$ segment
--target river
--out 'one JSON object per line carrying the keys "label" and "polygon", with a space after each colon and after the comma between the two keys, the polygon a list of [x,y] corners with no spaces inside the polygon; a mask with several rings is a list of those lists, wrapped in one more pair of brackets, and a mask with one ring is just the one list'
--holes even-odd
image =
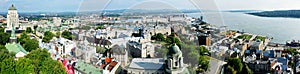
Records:
{"label": "river", "polygon": [[213,25],[222,26],[228,26],[228,29],[237,30],[255,34],[262,35],[266,36],[273,37],[273,38],[272,42],[277,43],[284,43],[288,40],[300,40],[300,19],[294,18],[290,18],[270,17],[262,17],[235,12],[208,12],[204,13],[191,13],[187,15],[195,17],[201,17],[199,16],[203,15],[204,20]]}

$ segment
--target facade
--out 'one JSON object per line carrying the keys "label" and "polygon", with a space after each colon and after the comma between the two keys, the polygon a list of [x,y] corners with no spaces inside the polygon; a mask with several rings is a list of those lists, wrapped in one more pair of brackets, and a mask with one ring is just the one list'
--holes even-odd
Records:
{"label": "facade", "polygon": [[210,46],[211,44],[211,39],[210,35],[201,35],[197,37],[199,38],[198,39],[199,45],[205,45]]}
{"label": "facade", "polygon": [[166,58],[133,58],[132,62],[131,63],[128,68],[128,73],[131,74],[189,74],[189,72],[186,66],[183,62],[182,52],[181,51],[179,47],[175,44],[173,44],[169,50],[166,56]]}
{"label": "facade", "polygon": [[76,47],[74,51],[75,51],[75,55],[74,53],[75,57],[78,57],[76,58],[81,59],[86,62],[89,63],[90,63],[93,56],[96,55],[96,48],[95,47],[88,44],[90,42],[86,42],[88,41],[86,40],[79,42]]}
{"label": "facade", "polygon": [[121,62],[122,64],[120,65],[124,68],[127,66],[129,61],[128,60],[128,53],[125,47],[123,46],[116,45],[112,46],[110,50],[111,56],[113,56],[114,59]]}
{"label": "facade", "polygon": [[15,25],[14,29],[15,28],[19,26],[19,18],[17,17],[19,17],[16,7],[13,5],[12,4],[10,8],[9,6],[7,17],[7,30],[10,30],[14,27],[11,25]]}
{"label": "facade", "polygon": [[54,44],[55,49],[59,55],[63,56],[70,55],[71,55],[71,50],[77,47],[74,46],[76,45],[75,42],[72,41],[64,38],[58,38],[55,42],[55,46]]}
{"label": "facade", "polygon": [[154,57],[154,51],[155,53],[154,46],[154,45],[150,43],[143,43],[135,41],[129,41],[126,45],[128,46],[126,46],[130,53],[133,58],[143,58],[150,57]]}
{"label": "facade", "polygon": [[62,23],[62,19],[58,17],[53,17],[53,24],[56,26],[60,26]]}

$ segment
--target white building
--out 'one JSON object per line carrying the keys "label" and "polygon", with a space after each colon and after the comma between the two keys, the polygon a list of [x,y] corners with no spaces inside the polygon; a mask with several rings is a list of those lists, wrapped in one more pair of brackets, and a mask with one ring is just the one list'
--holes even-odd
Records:
{"label": "white building", "polygon": [[62,19],[58,17],[53,17],[53,24],[56,26],[60,26],[62,23]]}
{"label": "white building", "polygon": [[133,58],[131,63],[127,69],[129,74],[189,74],[189,72],[186,66],[183,62],[182,52],[176,44],[173,44],[169,50],[166,56],[166,58]]}
{"label": "white building", "polygon": [[77,46],[75,50],[75,56],[80,59],[81,59],[86,62],[89,63],[90,63],[93,56],[96,55],[96,47],[89,45],[89,42],[85,39],[84,41],[80,41]]}
{"label": "white building", "polygon": [[11,7],[9,7],[7,15],[7,26],[6,30],[11,30],[12,29],[12,25],[13,23],[15,28],[16,27],[20,26],[19,23],[19,17],[18,19],[19,16],[17,10],[14,5],[11,5]]}
{"label": "white building", "polygon": [[153,44],[148,42],[142,43],[140,39],[139,41],[130,41],[128,42],[126,47],[129,51],[132,57],[137,58],[143,58],[150,57],[154,57],[154,51],[155,53],[154,46]]}

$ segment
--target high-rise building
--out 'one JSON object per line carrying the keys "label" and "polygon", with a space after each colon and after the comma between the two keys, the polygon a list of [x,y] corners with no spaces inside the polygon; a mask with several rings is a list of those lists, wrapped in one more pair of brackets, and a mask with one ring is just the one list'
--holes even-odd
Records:
{"label": "high-rise building", "polygon": [[12,3],[11,7],[9,7],[7,15],[7,30],[12,30],[12,24],[16,25],[15,26],[15,28],[19,26],[19,17],[18,19],[19,16],[16,8]]}

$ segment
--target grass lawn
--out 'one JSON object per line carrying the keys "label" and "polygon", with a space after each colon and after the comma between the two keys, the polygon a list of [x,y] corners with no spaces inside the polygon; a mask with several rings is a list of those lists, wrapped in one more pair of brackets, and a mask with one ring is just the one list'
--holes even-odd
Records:
{"label": "grass lawn", "polygon": [[265,41],[266,37],[258,36],[257,37],[256,35],[255,40]]}
{"label": "grass lawn", "polygon": [[240,39],[244,39],[249,40],[252,38],[252,35],[251,35],[244,34],[239,36],[236,38]]}

